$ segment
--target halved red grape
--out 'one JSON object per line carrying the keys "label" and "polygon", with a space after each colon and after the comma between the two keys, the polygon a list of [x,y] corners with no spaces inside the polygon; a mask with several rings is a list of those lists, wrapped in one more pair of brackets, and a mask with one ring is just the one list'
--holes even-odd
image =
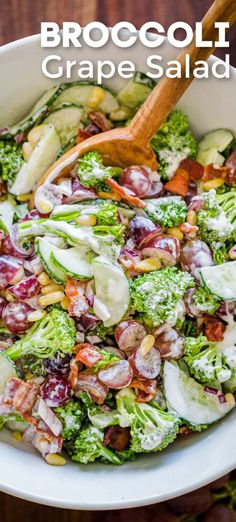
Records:
{"label": "halved red grape", "polygon": [[36,276],[32,275],[24,279],[17,284],[8,289],[13,294],[15,298],[21,300],[28,299],[38,294],[40,289],[40,285]]}
{"label": "halved red grape", "polygon": [[183,270],[188,271],[192,275],[198,280],[200,280],[199,272],[199,268],[206,266],[213,266],[214,264],[212,257],[211,251],[206,243],[198,239],[194,240],[190,240],[186,242],[182,249],[180,253],[180,263]]}
{"label": "halved red grape", "polygon": [[72,195],[68,196],[63,199],[63,203],[72,203],[77,201],[81,201],[89,199],[96,199],[97,197],[96,192],[91,188],[92,189],[83,186],[80,182],[78,178],[74,178],[72,182]]}
{"label": "halved red grape", "polygon": [[41,395],[44,400],[49,407],[57,407],[67,402],[71,397],[72,391],[68,384],[67,379],[64,377],[55,376],[51,377],[51,375],[43,385],[41,389]]}
{"label": "halved red grape", "polygon": [[169,328],[169,329],[165,331],[158,336],[156,338],[155,342],[155,346],[158,350],[160,354],[161,358],[168,359],[177,359],[182,356],[183,352],[183,340],[177,331],[173,328]]}
{"label": "halved red grape", "polygon": [[138,378],[145,379],[155,379],[159,375],[161,366],[161,359],[159,351],[155,348],[153,348],[148,352],[145,355],[140,347],[129,357],[129,362],[133,370],[134,376]]}
{"label": "halved red grape", "polygon": [[133,241],[136,246],[139,247],[139,245],[144,238],[145,238],[151,233],[155,231],[156,233],[160,233],[162,229],[161,229],[160,225],[156,225],[148,218],[141,216],[135,216],[130,222],[130,234]]}
{"label": "halved red grape", "polygon": [[20,301],[15,300],[7,304],[3,312],[3,320],[6,326],[11,332],[15,334],[19,334],[24,332],[33,324],[28,321],[28,315],[34,310],[28,303]]}
{"label": "halved red grape", "polygon": [[125,187],[132,191],[135,195],[139,197],[143,197],[147,196],[151,189],[152,184],[150,174],[144,167],[136,166],[132,166],[124,169],[120,179],[120,184]]}
{"label": "halved red grape", "polygon": [[2,242],[2,253],[8,255],[16,257],[22,259],[24,258],[24,256],[20,254],[20,252],[15,249],[12,243],[9,235],[5,236]]}
{"label": "halved red grape", "polygon": [[134,320],[125,320],[118,324],[115,329],[115,338],[119,348],[127,354],[131,354],[137,347],[139,347],[143,339],[147,334],[146,330],[143,325]]}
{"label": "halved red grape", "polygon": [[86,370],[79,373],[76,384],[75,391],[75,395],[79,397],[81,391],[87,392],[91,398],[95,403],[100,405],[103,404],[107,396],[109,389],[106,385],[101,382],[96,374],[92,374]]}
{"label": "halved red grape", "polygon": [[129,363],[125,358],[111,365],[107,368],[99,371],[98,376],[101,382],[110,388],[115,389],[121,389],[128,386],[131,382],[133,376],[133,372],[131,367]]}
{"label": "halved red grape", "polygon": [[159,197],[162,193],[163,189],[163,183],[160,181],[152,181],[150,190],[146,196],[148,199],[155,198]]}
{"label": "halved red grape", "polygon": [[163,266],[170,266],[175,265],[177,261],[180,253],[180,243],[178,239],[173,236],[169,236],[159,235],[145,242],[145,248],[141,249],[141,254],[143,258],[150,257],[157,257],[161,262]]}
{"label": "halved red grape", "polygon": [[18,276],[20,276],[20,274],[24,275],[24,270],[22,273],[23,267],[23,262],[19,259],[13,258],[15,257],[5,255],[1,255],[0,258],[0,289],[4,289],[5,288]]}

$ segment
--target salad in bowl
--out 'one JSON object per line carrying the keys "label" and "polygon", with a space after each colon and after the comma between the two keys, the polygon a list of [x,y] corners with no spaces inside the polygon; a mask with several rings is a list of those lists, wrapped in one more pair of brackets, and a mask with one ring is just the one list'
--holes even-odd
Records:
{"label": "salad in bowl", "polygon": [[0,129],[0,227],[1,241],[0,266],[0,427],[9,429],[16,439],[32,445],[50,465],[64,465],[67,456],[77,463],[86,464],[99,460],[105,463],[120,465],[145,453],[162,451],[179,437],[205,430],[228,414],[235,407],[236,375],[236,143],[231,129],[212,129],[198,143],[190,128],[187,116],[178,109],[171,113],[151,142],[158,161],[158,171],[154,172],[144,165],[135,165],[124,168],[107,165],[96,150],[77,158],[73,145],[93,135],[127,123],[155,86],[145,74],[138,73],[116,94],[104,87],[89,83],[73,82],[54,87],[41,98],[26,117],[15,125]]}

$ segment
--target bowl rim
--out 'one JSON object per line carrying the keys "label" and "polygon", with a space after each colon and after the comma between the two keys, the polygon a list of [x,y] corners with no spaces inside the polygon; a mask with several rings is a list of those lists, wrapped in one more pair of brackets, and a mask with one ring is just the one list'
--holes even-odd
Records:
{"label": "bowl rim", "polygon": [[[26,500],[40,504],[56,507],[70,509],[98,511],[101,510],[111,510],[133,508],[149,505],[165,501],[185,494],[204,486],[228,473],[234,469],[236,465],[236,455],[235,459],[228,465],[219,462],[218,470],[214,472],[206,473],[204,478],[200,477],[187,487],[185,485],[177,487],[166,493],[157,493],[153,495],[139,498],[103,502],[99,503],[91,501],[89,504],[79,500],[75,501],[62,499],[58,497],[46,496],[42,494],[38,494],[30,492],[20,484],[17,487],[0,481],[0,491],[7,494]],[[24,46],[35,42],[40,41],[40,33],[18,39],[0,46],[0,56],[4,53]],[[230,65],[231,76],[236,78],[236,68]],[[218,57],[212,55],[208,61],[216,61]],[[138,29],[135,30],[138,34]]]}

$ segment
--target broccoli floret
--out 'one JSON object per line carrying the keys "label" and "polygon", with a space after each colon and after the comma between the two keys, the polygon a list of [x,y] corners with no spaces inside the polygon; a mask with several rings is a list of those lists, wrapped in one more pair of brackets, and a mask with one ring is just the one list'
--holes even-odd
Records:
{"label": "broccoli floret", "polygon": [[132,281],[130,286],[131,290],[131,298],[132,308],[137,311],[144,322],[152,328],[166,322],[174,325],[178,318],[178,309],[182,299],[187,289],[194,286],[194,281],[192,277],[189,273],[180,271],[175,267],[167,267],[160,270],[139,276]]}
{"label": "broccoli floret", "polygon": [[108,352],[104,350],[99,350],[100,354],[102,355],[102,359],[97,362],[93,367],[93,371],[94,369],[95,373],[111,364],[116,362],[120,359],[111,352]]}
{"label": "broccoli floret", "polygon": [[124,244],[124,234],[125,228],[124,226],[120,224],[116,224],[116,225],[109,226],[105,225],[95,225],[93,228],[94,233],[99,236],[104,236],[113,235],[115,243],[120,245]]}
{"label": "broccoli floret", "polygon": [[110,463],[118,465],[122,464],[125,460],[123,458],[103,445],[104,436],[103,432],[94,426],[90,425],[82,430],[79,435],[75,440],[73,450],[71,453],[72,460],[83,464],[87,464],[93,462],[97,459],[101,459],[105,463]]}
{"label": "broccoli floret", "polygon": [[204,206],[198,213],[198,217],[199,235],[205,242],[211,246],[214,253],[215,251],[214,258],[215,262],[220,262],[224,261],[226,253],[230,247],[235,241],[236,237],[236,190],[232,190],[223,194],[216,194],[216,190],[210,190],[209,192],[204,194]]}
{"label": "broccoli floret", "polygon": [[116,397],[118,412],[119,424],[124,426],[129,426],[131,431],[131,444],[130,449],[136,453],[142,452],[161,451],[174,440],[177,435],[179,428],[179,418],[174,414],[170,412],[166,412],[154,404],[154,401],[151,405],[147,403],[141,403],[136,401],[136,396],[133,390],[125,388],[118,392]]}
{"label": "broccoli floret", "polygon": [[196,339],[184,339],[185,355],[184,359],[188,366],[189,371],[194,378],[202,383],[213,384],[224,382],[231,378],[231,371],[226,363],[226,359],[222,351],[216,348],[215,344],[208,341],[205,337],[201,335]]}
{"label": "broccoli floret", "polygon": [[122,171],[122,169],[115,167],[106,167],[103,163],[102,157],[99,152],[95,151],[87,152],[83,157],[79,159],[78,164],[78,175],[81,182],[83,186],[88,187],[92,187],[98,191],[109,191],[105,180],[111,177],[119,175]]}
{"label": "broccoli floret", "polygon": [[166,121],[151,141],[151,145],[158,158],[159,166],[158,170],[163,180],[167,180],[171,178],[182,160],[188,157],[195,160],[197,153],[197,143],[190,130],[187,116],[183,114],[180,110],[176,110],[171,112]]}
{"label": "broccoli floret", "polygon": [[6,414],[0,415],[0,430],[2,430],[5,424],[12,421],[17,422],[15,421],[21,422],[25,422],[25,420],[17,413],[8,413],[10,414]]}
{"label": "broccoli floret", "polygon": [[8,141],[0,141],[0,174],[3,180],[7,182],[8,188],[12,186],[19,171],[23,163],[23,159],[21,147],[14,142]]}
{"label": "broccoli floret", "polygon": [[204,288],[203,287],[199,287],[196,291],[193,296],[193,299],[198,309],[199,310],[205,313],[209,314],[213,314],[217,309],[219,307],[220,301],[217,299],[212,295]]}
{"label": "broccoli floret", "polygon": [[181,327],[181,333],[185,336],[193,337],[197,336],[197,324],[196,319],[192,318],[186,315],[183,323]]}
{"label": "broccoli floret", "polygon": [[55,408],[54,411],[59,417],[63,425],[62,436],[65,443],[74,439],[75,439],[79,432],[85,415],[83,406],[80,402],[75,400],[72,400],[64,406]]}
{"label": "broccoli floret", "polygon": [[97,214],[97,221],[99,226],[104,226],[102,225],[109,226],[115,225],[117,224],[118,210],[117,206],[114,202],[110,201],[102,201],[100,205],[99,206]]}
{"label": "broccoli floret", "polygon": [[24,357],[22,361],[22,369],[24,373],[28,372],[34,374],[32,375],[41,376],[46,376],[47,374],[44,364],[43,359],[40,359],[34,356],[29,355],[25,357]]}
{"label": "broccoli floret", "polygon": [[154,204],[152,200],[147,202],[146,212],[150,217],[153,221],[159,224],[165,228],[175,227],[182,223],[186,220],[187,211],[187,207],[185,201],[180,199],[175,199],[171,197],[168,197],[164,199],[157,199]]}
{"label": "broccoli floret", "polygon": [[27,334],[6,350],[6,354],[10,359],[15,360],[29,355],[34,356],[40,359],[48,358],[51,359],[57,354],[63,355],[66,353],[71,353],[76,341],[76,330],[74,322],[65,311],[54,308],[40,321],[36,322],[28,331]]}

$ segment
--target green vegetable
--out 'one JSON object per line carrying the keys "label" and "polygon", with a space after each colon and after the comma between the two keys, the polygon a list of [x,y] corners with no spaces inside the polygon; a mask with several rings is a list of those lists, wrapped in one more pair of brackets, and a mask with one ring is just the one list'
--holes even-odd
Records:
{"label": "green vegetable", "polygon": [[6,423],[13,421],[24,422],[24,419],[17,413],[12,413],[8,414],[0,415],[0,430],[2,430],[2,429]]}
{"label": "green vegetable", "polygon": [[73,399],[63,406],[55,408],[54,411],[58,416],[62,422],[63,426],[62,434],[64,442],[68,442],[76,438],[81,428],[81,426],[85,416],[84,411],[82,404],[77,400]]}
{"label": "green vegetable", "polygon": [[205,313],[209,314],[213,314],[219,306],[220,302],[218,299],[217,299],[204,288],[203,287],[199,287],[196,291],[193,296],[193,299],[198,309],[199,310]]}
{"label": "green vegetable", "polygon": [[190,336],[194,337],[197,336],[197,324],[196,319],[192,318],[186,315],[183,323],[181,326],[181,333],[185,336]]}
{"label": "green vegetable", "polygon": [[45,376],[48,374],[47,373],[44,366],[43,359],[38,359],[40,358],[31,355],[27,355],[29,356],[24,357],[22,364],[22,369],[24,373],[28,372],[34,374],[32,375],[41,376]]}
{"label": "green vegetable", "polygon": [[226,363],[226,359],[222,351],[217,348],[214,344],[208,341],[203,335],[193,341],[190,337],[190,343],[186,338],[184,342],[185,348],[185,353],[187,353],[184,359],[188,366],[189,371],[194,378],[202,383],[207,384],[217,385],[230,379],[231,375],[231,371]]}
{"label": "green vegetable", "polygon": [[107,184],[103,182],[105,182],[105,180],[113,176],[120,174],[122,170],[117,167],[106,167],[103,163],[102,156],[96,151],[92,151],[85,154],[78,162],[78,176],[83,186],[87,187],[91,187],[98,191],[107,191]]}
{"label": "green vegetable", "polygon": [[130,449],[136,453],[142,452],[161,451],[172,442],[176,438],[179,428],[179,418],[174,414],[165,411],[156,406],[154,402],[151,404],[137,402],[135,393],[130,388],[124,388],[118,392],[116,397],[117,403],[119,423],[124,426],[129,426],[131,430],[131,444]]}
{"label": "green vegetable", "polygon": [[99,350],[100,354],[102,355],[102,359],[97,362],[93,367],[93,371],[94,369],[95,373],[111,364],[116,362],[119,361],[119,357],[115,356],[112,352],[108,352],[104,350]]}
{"label": "green vegetable", "polygon": [[113,235],[115,243],[118,244],[123,245],[124,243],[124,232],[125,228],[123,225],[119,224],[109,226],[105,225],[95,225],[93,228],[94,233],[98,235],[99,236],[104,236]]}
{"label": "green vegetable", "polygon": [[27,331],[26,335],[19,340],[4,352],[11,360],[16,360],[29,354],[35,356],[40,359],[48,358],[53,359],[57,353],[63,356],[66,353],[71,353],[74,346],[75,345],[76,333],[74,322],[65,311],[59,309],[53,308],[42,320],[37,322]]}
{"label": "green vegetable", "polygon": [[97,221],[99,226],[110,226],[117,225],[118,209],[116,204],[111,201],[109,201],[103,200],[99,206],[97,214]]}
{"label": "green vegetable", "polygon": [[225,255],[231,245],[233,245],[236,239],[236,190],[232,188],[232,190],[223,194],[216,194],[216,190],[211,190],[207,193],[204,194],[204,206],[198,213],[198,217],[199,235],[206,243],[210,245],[214,253],[214,259],[217,264],[220,264],[225,261]]}
{"label": "green vegetable", "polygon": [[159,198],[155,200],[146,200],[147,206],[145,210],[152,220],[160,225],[165,228],[176,227],[181,223],[185,222],[187,213],[187,207],[185,201],[180,198],[168,197],[163,198]]}
{"label": "green vegetable", "polygon": [[6,181],[9,189],[12,186],[19,171],[23,163],[23,159],[21,147],[13,141],[0,141],[0,175],[4,181]]}
{"label": "green vegetable", "polygon": [[83,464],[87,464],[93,462],[97,459],[101,459],[105,463],[110,463],[118,465],[122,464],[124,460],[116,453],[109,449],[103,445],[103,440],[104,436],[103,432],[94,426],[90,425],[83,429],[75,440],[73,450],[71,453],[72,460]]}
{"label": "green vegetable", "polygon": [[167,180],[172,177],[180,162],[184,159],[188,157],[192,159],[196,159],[197,149],[197,143],[190,130],[187,116],[183,114],[180,110],[176,110],[171,112],[166,121],[151,141],[151,145],[158,158],[159,167],[158,170],[163,180]]}
{"label": "green vegetable", "polygon": [[195,426],[201,426],[210,424],[219,420],[235,407],[235,400],[232,394],[228,394],[224,396],[224,402],[220,400],[222,397],[222,392],[216,389],[214,391],[199,383],[195,380],[185,371],[180,368],[178,364],[174,361],[169,362],[165,360],[163,371],[163,381],[164,391],[168,407],[172,412],[176,412],[180,418]]}
{"label": "green vegetable", "polygon": [[194,281],[189,273],[180,271],[175,267],[167,267],[160,270],[139,276],[131,282],[131,301],[133,309],[140,313],[140,316],[147,325],[154,327],[166,322],[175,324],[178,318],[178,307],[187,289],[194,286]]}

